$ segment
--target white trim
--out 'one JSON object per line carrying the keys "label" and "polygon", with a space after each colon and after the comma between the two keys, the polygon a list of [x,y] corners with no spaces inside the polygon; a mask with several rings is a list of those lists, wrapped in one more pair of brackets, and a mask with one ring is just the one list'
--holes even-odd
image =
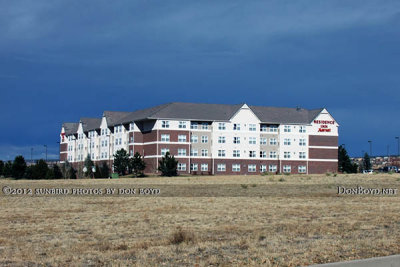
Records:
{"label": "white trim", "polygon": [[338,146],[310,146],[307,148],[325,149],[338,149]]}
{"label": "white trim", "polygon": [[310,162],[314,161],[321,162],[338,162],[338,159],[309,159]]}
{"label": "white trim", "polygon": [[190,145],[190,142],[170,142],[164,141],[166,142],[162,141],[153,141],[153,142],[137,143],[129,143],[129,145],[145,145],[160,144],[164,145],[173,144],[171,145],[177,144],[186,145]]}

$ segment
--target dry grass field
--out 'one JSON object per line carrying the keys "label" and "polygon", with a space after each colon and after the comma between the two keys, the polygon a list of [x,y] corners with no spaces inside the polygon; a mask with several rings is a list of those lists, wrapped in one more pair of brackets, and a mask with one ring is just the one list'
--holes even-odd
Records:
{"label": "dry grass field", "polygon": [[[322,175],[230,176],[158,178],[154,177],[137,179],[89,180],[19,181],[0,179],[0,185],[15,188],[71,188],[76,187],[91,188],[104,187],[135,188],[146,187],[161,188],[161,194],[154,196],[10,196],[0,192],[0,266],[245,266],[298,266],[396,254],[400,254],[400,192],[392,196],[372,195],[337,195],[337,186],[354,187],[358,185],[373,188],[400,188],[400,174],[359,175],[343,175]],[[196,196],[186,196],[184,190],[197,190],[201,193]],[[242,192],[255,192],[246,195]]]}

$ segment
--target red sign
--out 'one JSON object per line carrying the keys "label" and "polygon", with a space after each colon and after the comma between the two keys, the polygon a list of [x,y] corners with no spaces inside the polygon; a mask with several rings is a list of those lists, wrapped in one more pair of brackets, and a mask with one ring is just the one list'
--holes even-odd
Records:
{"label": "red sign", "polygon": [[335,124],[335,121],[331,120],[333,121],[329,120],[314,120],[314,123],[317,124],[333,124],[331,125]]}

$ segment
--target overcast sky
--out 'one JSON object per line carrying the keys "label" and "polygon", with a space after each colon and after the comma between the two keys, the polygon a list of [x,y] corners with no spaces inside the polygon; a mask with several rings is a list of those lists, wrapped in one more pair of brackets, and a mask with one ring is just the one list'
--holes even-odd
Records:
{"label": "overcast sky", "polygon": [[218,103],[313,108],[326,107],[340,125],[339,144],[345,143],[350,155],[356,156],[369,149],[368,140],[372,140],[373,154],[387,154],[388,144],[392,153],[397,155],[397,143],[394,136],[400,136],[400,1],[314,1],[310,0],[300,1],[114,1],[97,0],[93,1],[50,1],[46,0],[24,1],[0,0],[0,110],[1,114],[0,159],[13,159],[18,153],[30,158],[30,150],[34,147],[34,158],[44,157],[44,144],[48,145],[50,159],[57,157],[59,135],[62,122],[78,122],[80,117],[101,117],[104,110],[131,111],[164,103],[177,101],[207,103]]}

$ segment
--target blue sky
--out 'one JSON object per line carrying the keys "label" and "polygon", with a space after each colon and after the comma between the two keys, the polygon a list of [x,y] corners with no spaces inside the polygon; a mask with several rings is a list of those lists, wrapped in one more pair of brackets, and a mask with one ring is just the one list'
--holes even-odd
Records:
{"label": "blue sky", "polygon": [[34,158],[44,157],[44,144],[48,145],[50,158],[57,158],[59,133],[62,122],[78,122],[80,117],[100,117],[104,110],[129,111],[173,101],[259,105],[313,108],[326,107],[341,125],[339,142],[344,144],[353,157],[369,150],[368,140],[372,140],[373,154],[386,154],[388,144],[392,153],[398,153],[395,137],[400,135],[400,1],[283,1],[107,1],[103,0],[89,1],[10,1],[0,0],[0,110],[1,114],[0,159],[13,159],[18,153],[30,158],[30,150],[34,148]]}

